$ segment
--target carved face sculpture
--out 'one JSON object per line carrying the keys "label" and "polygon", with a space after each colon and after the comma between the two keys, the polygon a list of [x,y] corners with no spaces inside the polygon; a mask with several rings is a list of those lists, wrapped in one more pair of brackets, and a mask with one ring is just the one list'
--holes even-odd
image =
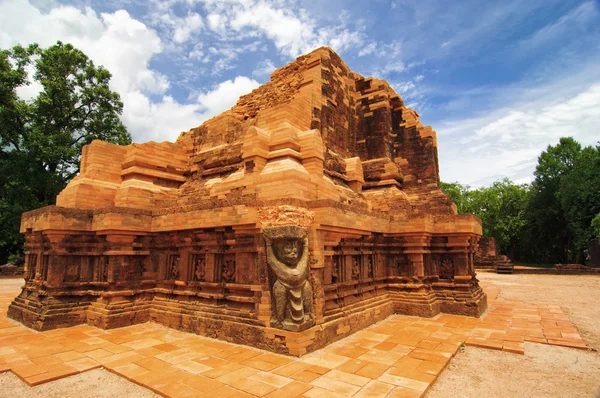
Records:
{"label": "carved face sculpture", "polygon": [[285,240],[283,241],[277,242],[276,249],[276,253],[278,258],[289,267],[293,267],[297,264],[300,246],[299,240]]}

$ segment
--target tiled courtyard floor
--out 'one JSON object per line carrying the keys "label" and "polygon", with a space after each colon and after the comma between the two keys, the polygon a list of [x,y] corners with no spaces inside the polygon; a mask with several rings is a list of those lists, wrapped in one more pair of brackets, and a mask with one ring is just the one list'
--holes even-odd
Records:
{"label": "tiled courtyard floor", "polygon": [[523,354],[525,341],[579,348],[587,348],[577,330],[558,306],[528,304],[523,302],[496,299],[500,290],[490,283],[483,286],[488,295],[489,312],[481,319],[444,314],[432,319],[395,315],[367,329],[301,358],[287,357],[252,348],[209,339],[150,323],[106,331],[85,325],[45,332],[34,332],[6,319],[6,310],[16,293],[0,293],[0,372],[12,371],[31,386],[101,367],[165,396],[178,397],[241,397],[245,396],[302,397],[419,397],[427,390],[462,344],[471,345]]}

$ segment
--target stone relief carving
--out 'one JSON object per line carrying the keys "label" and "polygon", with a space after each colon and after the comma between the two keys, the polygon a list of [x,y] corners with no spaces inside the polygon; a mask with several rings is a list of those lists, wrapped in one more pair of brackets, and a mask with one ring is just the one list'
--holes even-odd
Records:
{"label": "stone relief carving", "polygon": [[223,265],[222,278],[224,282],[231,283],[235,282],[235,277],[236,265],[235,260],[226,260]]}
{"label": "stone relief carving", "polygon": [[197,281],[205,281],[206,269],[206,258],[204,257],[198,256],[196,259],[194,266],[194,280]]}
{"label": "stone relief carving", "polygon": [[360,276],[360,267],[359,260],[358,256],[352,256],[352,271],[351,276],[352,280],[359,280]]}
{"label": "stone relief carving", "polygon": [[178,255],[171,257],[171,278],[169,279],[177,280],[179,276],[179,266],[180,260]]}
{"label": "stone relief carving", "polygon": [[308,261],[309,257],[307,229],[295,226],[281,226],[264,228],[263,235],[266,241],[267,261],[276,281],[272,284],[273,314],[271,321],[272,326],[294,331],[303,330],[313,325],[313,318],[312,287],[308,279],[309,273]]}
{"label": "stone relief carving", "polygon": [[65,281],[69,282],[73,282],[78,281],[79,277],[79,266],[76,264],[69,264],[66,269],[66,272]]}
{"label": "stone relief carving", "polygon": [[374,277],[374,273],[373,260],[372,256],[368,256],[367,259],[367,276],[368,278],[372,278]]}
{"label": "stone relief carving", "polygon": [[440,277],[442,278],[446,278],[451,279],[454,275],[454,263],[452,259],[448,258],[441,260],[440,269]]}

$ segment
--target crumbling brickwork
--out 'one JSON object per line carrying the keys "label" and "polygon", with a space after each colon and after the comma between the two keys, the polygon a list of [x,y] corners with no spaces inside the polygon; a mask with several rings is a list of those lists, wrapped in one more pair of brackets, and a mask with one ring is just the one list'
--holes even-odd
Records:
{"label": "crumbling brickwork", "polygon": [[395,313],[431,316],[441,312],[478,316],[486,309],[486,298],[474,275],[474,258],[481,232],[481,222],[472,215],[457,215],[455,205],[440,191],[435,131],[420,124],[419,118],[384,81],[355,74],[330,48],[320,48],[273,72],[271,81],[242,97],[232,109],[182,134],[176,142],[136,144],[124,147],[96,141],[83,149],[80,174],[58,195],[57,204],[24,214],[21,227],[27,242],[26,285],[10,307],[9,316],[39,330],[84,323],[110,328],[151,320],[179,329],[300,356]]}

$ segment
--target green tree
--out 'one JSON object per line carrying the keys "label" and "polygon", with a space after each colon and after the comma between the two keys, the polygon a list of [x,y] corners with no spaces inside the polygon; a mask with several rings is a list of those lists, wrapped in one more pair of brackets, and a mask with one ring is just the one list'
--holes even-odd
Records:
{"label": "green tree", "polygon": [[528,235],[530,239],[530,251],[528,255],[532,260],[539,262],[571,262],[573,243],[573,235],[569,228],[567,218],[560,201],[559,192],[562,177],[569,173],[581,152],[581,145],[571,137],[562,137],[557,145],[548,147],[538,158],[538,164],[534,173],[535,179],[532,185],[532,193],[527,212],[528,218]]}
{"label": "green tree", "polygon": [[600,239],[600,213],[598,213],[593,219],[591,223],[591,226],[593,230],[594,234],[596,238]]}
{"label": "green tree", "polygon": [[572,250],[570,261],[583,262],[583,252],[587,247],[590,240],[594,238],[594,230],[591,222],[600,211],[600,147],[594,148],[589,146],[582,149],[568,172],[564,173],[560,180],[560,186],[557,194],[566,219],[569,231],[572,237]]}
{"label": "green tree", "polygon": [[458,213],[463,214],[468,213],[467,208],[469,199],[470,187],[467,185],[463,185],[457,182],[449,183],[441,182],[441,188],[444,193],[456,204]]}
{"label": "green tree", "polygon": [[[111,74],[101,66],[97,66],[82,52],[71,45],[59,42],[46,49],[40,49],[36,43],[27,47],[17,46],[7,50],[0,50],[0,221],[4,227],[0,231],[0,264],[5,261],[9,254],[21,250],[23,241],[18,232],[22,212],[55,203],[56,196],[79,170],[79,162],[82,147],[95,139],[99,139],[119,144],[130,144],[131,138],[119,118],[123,106],[118,94],[109,89]],[[41,85],[41,92],[29,102],[17,96],[17,88],[30,84],[32,79]],[[27,74],[27,65],[33,65],[35,72],[32,77]]]}
{"label": "green tree", "polygon": [[514,258],[519,258],[518,248],[527,222],[525,214],[529,196],[529,188],[528,184],[517,185],[507,179],[494,182],[491,186],[472,190],[458,183],[442,183],[442,189],[456,204],[460,214],[469,213],[481,218],[484,235],[495,237],[500,253],[505,253]]}

